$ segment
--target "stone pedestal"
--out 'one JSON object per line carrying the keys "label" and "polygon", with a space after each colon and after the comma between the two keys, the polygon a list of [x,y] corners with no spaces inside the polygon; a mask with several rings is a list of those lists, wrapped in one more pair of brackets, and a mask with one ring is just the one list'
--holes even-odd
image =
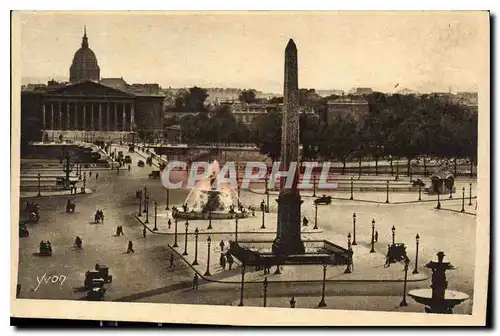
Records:
{"label": "stone pedestal", "polygon": [[301,239],[301,206],[302,202],[300,195],[297,190],[289,189],[291,190],[283,190],[280,194],[277,200],[278,204],[278,212],[277,235],[273,243],[272,250],[274,255],[283,255],[302,254],[305,252],[304,245]]}

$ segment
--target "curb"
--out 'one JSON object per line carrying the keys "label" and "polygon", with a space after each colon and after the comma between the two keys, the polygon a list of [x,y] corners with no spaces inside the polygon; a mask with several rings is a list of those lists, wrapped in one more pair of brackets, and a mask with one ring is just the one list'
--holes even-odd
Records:
{"label": "curb", "polygon": [[24,198],[34,198],[53,197],[58,197],[69,196],[74,197],[78,196],[89,195],[93,194],[93,193],[92,189],[88,188],[86,188],[86,192],[85,193],[69,194],[61,194],[45,195],[42,193],[41,192],[41,196],[37,196],[36,193],[32,196],[21,195],[21,191],[19,198],[23,199]]}
{"label": "curb", "polygon": [[[166,245],[183,260],[200,278],[206,282],[218,283],[229,284],[241,284],[241,281],[229,281],[215,280],[207,278],[191,265],[181,253],[177,251],[169,244]],[[326,282],[329,283],[343,283],[347,284],[351,283],[355,284],[356,283],[403,283],[405,280],[373,280],[369,279],[357,280],[335,280],[327,279]],[[322,283],[322,280],[277,280],[279,281],[268,280],[268,283],[278,284],[303,283]],[[413,283],[428,280],[429,278],[426,274],[425,278],[416,280],[409,280],[407,279],[406,283]],[[261,281],[257,281],[245,282],[248,283],[259,283],[263,284],[264,282],[262,279]]]}
{"label": "curb", "polygon": [[[154,234],[167,235],[175,235],[174,231],[171,233],[155,231],[149,228],[137,215],[133,214],[130,214],[149,231]],[[220,234],[233,235],[236,233],[233,231],[229,232],[199,232],[199,235],[216,235]],[[238,231],[238,234],[275,234],[275,232],[269,232],[247,231]],[[313,232],[301,232],[304,234],[308,234],[321,233],[324,231],[320,230],[319,231]],[[183,232],[178,232],[178,235],[185,235],[185,233]],[[193,233],[188,233],[188,236],[193,235],[195,234]]]}

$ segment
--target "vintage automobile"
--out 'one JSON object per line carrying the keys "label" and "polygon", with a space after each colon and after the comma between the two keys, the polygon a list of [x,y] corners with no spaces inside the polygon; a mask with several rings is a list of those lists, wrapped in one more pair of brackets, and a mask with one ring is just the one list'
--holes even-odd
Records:
{"label": "vintage automobile", "polygon": [[29,237],[29,231],[24,224],[19,226],[19,237]]}
{"label": "vintage automobile", "polygon": [[72,200],[67,200],[66,208],[66,212],[69,213],[74,213],[75,211],[75,204],[70,201]]}
{"label": "vintage automobile", "polygon": [[42,242],[40,245],[39,251],[39,255],[42,256],[52,256],[52,249],[48,242]]}
{"label": "vintage automobile", "polygon": [[144,167],[145,165],[144,161],[140,160],[139,160],[137,165],[139,166],[137,167]]}
{"label": "vintage automobile", "polygon": [[131,164],[132,163],[132,159],[131,159],[130,155],[126,155],[124,158],[124,162],[127,164]]}
{"label": "vintage automobile", "polygon": [[327,205],[331,204],[332,200],[332,197],[330,196],[322,195],[322,196],[316,199],[315,199],[314,203],[318,205],[322,204]]}
{"label": "vintage automobile", "polygon": [[154,170],[149,174],[149,178],[152,179],[159,179],[160,177],[160,171],[158,170]]}
{"label": "vintage automobile", "polygon": [[100,264],[96,264],[95,267],[95,269],[98,273],[99,271],[99,277],[103,279],[107,283],[111,283],[112,281],[112,277],[113,276],[109,275],[109,270],[108,266]]}
{"label": "vintage automobile", "polygon": [[405,244],[401,243],[397,243],[393,244],[388,247],[387,258],[389,263],[393,263],[404,260],[406,258],[407,258],[406,248]]}
{"label": "vintage automobile", "polygon": [[119,159],[123,159],[123,151],[118,151],[118,157]]}
{"label": "vintage automobile", "polygon": [[86,299],[90,301],[102,301],[106,292],[106,288],[102,287],[91,287],[87,293]]}
{"label": "vintage automobile", "polygon": [[93,287],[102,285],[105,283],[104,279],[100,276],[100,272],[96,270],[90,270],[85,273],[84,288],[89,289]]}

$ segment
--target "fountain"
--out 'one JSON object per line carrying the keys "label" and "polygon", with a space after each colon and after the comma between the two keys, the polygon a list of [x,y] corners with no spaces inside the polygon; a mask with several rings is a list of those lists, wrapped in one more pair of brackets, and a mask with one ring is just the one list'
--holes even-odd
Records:
{"label": "fountain", "polygon": [[445,256],[444,252],[437,252],[438,261],[430,261],[425,267],[432,270],[432,280],[431,289],[418,289],[412,290],[407,294],[417,302],[426,306],[424,310],[428,313],[447,314],[452,314],[452,308],[461,303],[469,298],[467,294],[446,289],[448,285],[445,272],[448,270],[453,270],[454,266],[449,262],[443,262],[444,256]]}
{"label": "fountain", "polygon": [[191,220],[226,219],[234,219],[237,215],[239,219],[248,217],[249,213],[243,206],[239,200],[237,193],[228,183],[219,183],[216,178],[220,170],[219,164],[214,160],[210,166],[210,177],[199,181],[190,192],[185,201],[181,209],[174,208],[172,215],[175,218]]}

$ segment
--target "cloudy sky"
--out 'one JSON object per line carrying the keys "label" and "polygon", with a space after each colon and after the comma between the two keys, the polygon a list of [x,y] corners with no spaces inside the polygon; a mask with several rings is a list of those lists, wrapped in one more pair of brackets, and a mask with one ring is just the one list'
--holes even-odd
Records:
{"label": "cloudy sky", "polygon": [[182,87],[186,86],[254,88],[266,92],[281,92],[283,84],[283,63],[284,49],[289,38],[293,38],[298,47],[300,87],[305,88],[348,90],[352,87],[370,87],[382,91],[393,91],[395,85],[420,91],[477,90],[479,74],[484,68],[484,48],[479,47],[487,41],[487,13],[455,12],[388,12],[318,12],[190,13],[144,12],[140,14],[99,12],[68,13],[70,12],[20,14],[20,38],[22,49],[19,65],[24,83],[38,80],[44,82],[51,77],[67,80],[73,55],[80,46],[85,24],[90,46],[97,56],[102,77],[122,77],[129,83],[158,83],[164,87]]}

